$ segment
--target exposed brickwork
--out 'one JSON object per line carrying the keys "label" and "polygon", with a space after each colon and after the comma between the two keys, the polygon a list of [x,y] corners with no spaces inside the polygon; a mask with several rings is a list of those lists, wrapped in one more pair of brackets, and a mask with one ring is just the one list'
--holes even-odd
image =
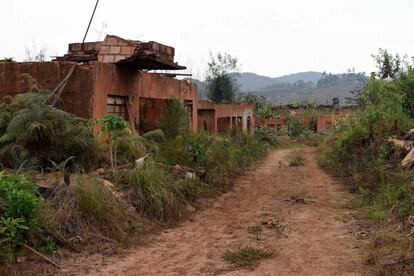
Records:
{"label": "exposed brickwork", "polygon": [[[29,91],[29,87],[26,81],[20,75],[24,73],[30,74],[40,85],[42,89],[53,90],[66,75],[73,63],[65,62],[36,62],[14,63],[0,63],[0,99],[7,95],[13,95]],[[64,110],[86,118],[92,116],[93,72],[89,66],[77,66],[72,76],[66,86],[62,94],[62,101],[61,105]]]}
{"label": "exposed brickwork", "polygon": [[287,131],[288,125],[288,121],[284,119],[269,119],[257,118],[256,120],[256,124],[260,126],[266,126],[271,128],[277,131]]}
{"label": "exposed brickwork", "polygon": [[319,132],[330,129],[335,128],[335,123],[333,115],[320,115],[322,116],[318,116],[317,123],[317,132]]}
{"label": "exposed brickwork", "polygon": [[105,63],[121,63],[126,64],[137,69],[165,69],[174,70],[185,69],[185,67],[181,66],[174,62],[175,51],[173,47],[167,46],[154,41],[147,42],[143,42],[135,40],[127,40],[117,36],[111,35],[107,35],[103,41],[82,43],[75,43],[69,44],[69,52],[62,57],[57,57],[56,60],[60,60],[84,62],[97,61]]}

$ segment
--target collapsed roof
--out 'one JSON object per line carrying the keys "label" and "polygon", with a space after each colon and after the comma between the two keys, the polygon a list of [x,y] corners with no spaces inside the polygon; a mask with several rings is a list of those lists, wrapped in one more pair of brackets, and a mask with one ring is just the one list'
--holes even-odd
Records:
{"label": "collapsed roof", "polygon": [[54,60],[61,61],[67,61],[84,62],[97,61],[107,63],[111,63],[120,64],[138,69],[148,69],[153,70],[157,69],[174,70],[182,70],[187,68],[177,64],[174,60],[175,51],[173,47],[167,46],[153,41],[147,42],[143,42],[136,40],[127,40],[117,36],[111,35],[107,35],[103,41],[80,43],[75,43],[69,44],[69,52],[62,57],[58,57]]}

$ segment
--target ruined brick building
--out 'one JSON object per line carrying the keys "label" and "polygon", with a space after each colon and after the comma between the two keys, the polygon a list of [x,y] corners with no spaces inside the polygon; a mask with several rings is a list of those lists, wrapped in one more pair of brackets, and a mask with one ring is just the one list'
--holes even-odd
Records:
{"label": "ruined brick building", "polygon": [[255,125],[255,105],[243,103],[235,104],[215,104],[208,101],[198,101],[198,129],[214,133],[223,133],[227,132],[232,128],[237,128],[243,131],[243,132],[253,134]]}
{"label": "ruined brick building", "polygon": [[190,120],[189,129],[195,131],[203,129],[212,132],[225,132],[238,125],[245,132],[254,133],[255,117],[255,106],[244,104],[213,104],[205,101],[199,102],[198,97],[197,86],[189,81],[176,79],[174,73],[154,73],[149,71],[157,69],[169,71],[187,69],[174,61],[175,49],[153,41],[145,42],[124,39],[117,36],[107,35],[103,41],[69,44],[68,53],[50,62],[0,62],[0,99],[7,95],[12,95],[29,91],[28,83],[21,78],[22,73],[30,74],[36,80],[42,88],[52,90],[66,77],[73,67],[75,68],[62,92],[60,107],[67,111],[79,116],[87,118],[96,118],[108,113],[120,115],[128,121],[140,133],[144,133],[157,127],[158,120],[166,109],[170,99],[176,98],[182,101],[188,109]]}
{"label": "ruined brick building", "polygon": [[172,75],[151,73],[147,71],[155,69],[178,70],[186,68],[174,62],[174,48],[154,42],[143,42],[123,39],[117,36],[107,35],[104,41],[70,44],[68,53],[50,62],[44,62],[0,63],[0,97],[28,91],[28,85],[21,78],[21,73],[29,73],[45,89],[54,89],[67,74],[73,64],[77,64],[74,72],[64,89],[62,96],[62,108],[76,115],[88,118],[95,118],[110,113],[122,116],[141,133],[155,128],[158,119],[167,106],[169,99],[176,98],[181,99],[188,108],[191,123],[189,127],[193,130],[197,130],[197,87],[188,81],[175,79]]}

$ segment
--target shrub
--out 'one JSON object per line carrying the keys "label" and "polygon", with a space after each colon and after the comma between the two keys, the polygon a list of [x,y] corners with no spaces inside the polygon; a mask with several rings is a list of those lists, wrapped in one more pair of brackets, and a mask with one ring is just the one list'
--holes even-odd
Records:
{"label": "shrub", "polygon": [[13,174],[6,176],[1,174],[0,177],[0,250],[0,260],[9,260],[14,257],[15,252],[21,244],[26,242],[30,232],[36,232],[38,217],[41,204],[35,193],[36,189],[33,183],[23,176],[21,175]]}

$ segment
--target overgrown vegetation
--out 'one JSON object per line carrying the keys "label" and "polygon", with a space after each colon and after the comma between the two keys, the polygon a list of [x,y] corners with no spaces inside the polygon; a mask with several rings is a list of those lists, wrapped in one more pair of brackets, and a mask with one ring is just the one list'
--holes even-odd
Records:
{"label": "overgrown vegetation", "polygon": [[31,235],[35,234],[38,224],[39,213],[41,205],[40,201],[35,194],[36,189],[34,184],[29,180],[23,176],[13,174],[6,176],[0,173],[0,261],[11,261],[15,258],[17,250],[24,244],[27,242]]}
{"label": "overgrown vegetation", "polygon": [[[225,135],[212,135],[204,132],[192,133],[188,132],[188,111],[180,100],[172,99],[164,116],[160,118],[158,129],[137,137],[128,123],[118,116],[108,115],[89,121],[71,115],[48,104],[49,93],[43,91],[33,78],[27,76],[32,92],[9,97],[0,107],[0,161],[6,173],[16,172],[0,176],[0,262],[12,261],[21,251],[22,245],[27,244],[42,252],[50,254],[63,248],[76,251],[87,248],[93,251],[110,251],[130,244],[139,237],[141,233],[158,224],[177,222],[186,211],[194,209],[200,197],[216,195],[232,186],[230,178],[240,173],[247,167],[262,159],[271,147],[280,145],[279,137],[272,132],[263,132],[254,137],[235,129]],[[93,128],[98,131],[94,136]]]}
{"label": "overgrown vegetation", "polygon": [[[358,101],[362,108],[353,116],[340,122],[338,128],[322,143],[320,160],[321,164],[334,173],[347,178],[347,183],[351,190],[358,191],[361,195],[360,206],[375,229],[384,229],[379,231],[392,232],[396,240],[402,241],[406,244],[410,243],[409,238],[391,229],[399,228],[407,230],[410,226],[407,220],[410,215],[414,215],[414,197],[410,185],[413,175],[412,169],[403,169],[399,163],[405,155],[404,150],[391,143],[389,139],[403,137],[414,125],[411,101],[414,90],[414,71],[410,66],[401,71],[399,58],[394,59],[385,51],[380,51],[379,56],[374,56],[380,64],[378,78],[373,74],[359,96]],[[381,260],[392,257],[390,252],[382,249],[393,246],[392,240],[388,239],[375,248],[371,248],[375,258],[369,262],[375,265],[380,273],[389,270],[389,265],[383,265]],[[392,265],[397,274],[402,273],[413,274],[412,266]],[[399,251],[403,259],[413,254],[411,250],[405,251],[406,246],[400,246],[392,255]],[[404,264],[404,260],[393,260],[397,263]],[[375,243],[375,232],[372,236]]]}
{"label": "overgrown vegetation", "polygon": [[92,130],[87,121],[76,117],[68,113],[53,107],[47,104],[49,93],[32,93],[20,94],[13,97],[9,97],[6,102],[0,104],[0,161],[3,166],[10,167],[15,169],[25,167],[40,169],[46,169],[52,166],[51,160],[57,164],[70,159],[68,166],[77,170],[92,168],[99,158],[99,154]]}

